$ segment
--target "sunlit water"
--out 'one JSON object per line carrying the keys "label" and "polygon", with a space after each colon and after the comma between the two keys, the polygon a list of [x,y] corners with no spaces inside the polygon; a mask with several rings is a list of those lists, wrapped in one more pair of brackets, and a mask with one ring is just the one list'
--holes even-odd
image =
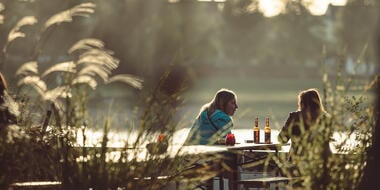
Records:
{"label": "sunlit water", "polygon": [[[128,144],[131,145],[136,141],[137,137],[137,132],[125,131],[110,131],[108,134],[108,140],[107,147],[124,147]],[[345,140],[345,148],[350,149],[356,146],[357,142],[354,135],[349,136],[347,140],[347,134],[335,132],[333,136],[333,140],[330,144],[330,147],[333,152],[337,152],[336,151],[335,145],[339,144]],[[103,137],[103,131],[86,130],[86,139],[85,146],[101,146],[101,141]],[[250,129],[233,129],[232,132],[235,136],[237,143],[245,143],[245,140],[253,140],[253,131]],[[184,129],[177,130],[174,134],[171,143],[175,145],[182,145],[187,137],[190,128],[182,128]],[[279,132],[280,131],[272,129],[271,134],[271,142],[278,143],[277,137]],[[79,132],[77,136],[77,146],[83,146],[83,135]],[[144,145],[155,140],[154,135],[152,140],[147,140],[140,144]],[[264,139],[264,131],[260,131],[260,138],[262,142]],[[282,151],[289,151],[289,146],[283,146]]]}
{"label": "sunlit water", "polygon": [[[137,132],[123,131],[111,131],[108,135],[109,143],[108,141],[108,146],[113,147],[124,147],[127,142],[132,143],[136,140],[137,136]],[[100,146],[103,136],[103,132],[99,131],[87,130],[86,133],[86,146]],[[253,131],[249,129],[233,129],[232,132],[235,136],[237,143],[244,143],[245,140],[253,140]],[[189,132],[189,128],[185,128],[178,130],[174,133],[172,143],[178,145],[183,144]],[[271,140],[275,143],[279,141],[277,141],[278,130],[272,130],[272,136]],[[78,145],[83,145],[83,135],[79,132],[77,140]],[[260,139],[264,140],[264,132],[261,130]]]}

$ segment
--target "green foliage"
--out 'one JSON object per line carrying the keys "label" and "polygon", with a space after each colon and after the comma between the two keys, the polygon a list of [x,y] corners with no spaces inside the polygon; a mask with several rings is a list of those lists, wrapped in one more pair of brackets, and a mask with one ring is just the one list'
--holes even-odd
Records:
{"label": "green foliage", "polygon": [[[16,72],[19,89],[17,93],[17,99],[22,111],[18,121],[18,126],[9,125],[5,128],[0,129],[0,156],[2,168],[0,175],[0,187],[6,189],[11,183],[19,181],[50,180],[57,180],[62,182],[63,189],[115,189],[119,187],[130,189],[160,189],[168,184],[188,178],[194,178],[188,184],[195,183],[211,177],[214,173],[207,171],[211,169],[206,166],[195,169],[187,168],[201,158],[191,159],[186,160],[182,157],[170,155],[165,153],[141,155],[141,147],[147,142],[153,142],[157,133],[163,133],[169,143],[180,121],[174,119],[173,115],[182,103],[181,95],[187,87],[188,79],[187,69],[177,65],[173,65],[164,73],[153,91],[142,97],[142,112],[136,111],[136,122],[127,123],[126,127],[132,131],[137,129],[138,138],[131,142],[126,142],[126,146],[118,148],[109,147],[109,131],[112,126],[110,114],[103,123],[103,137],[99,142],[100,146],[90,145],[86,142],[88,138],[86,132],[90,126],[96,128],[97,123],[92,121],[87,115],[89,94],[95,91],[100,82],[108,84],[115,82],[121,82],[137,89],[142,89],[142,79],[132,75],[126,74],[112,75],[112,71],[119,67],[119,60],[113,56],[113,52],[105,48],[103,42],[97,39],[87,38],[77,41],[67,52],[67,59],[62,62],[52,64],[42,71],[38,59],[39,53],[43,45],[49,38],[49,34],[55,30],[61,23],[72,22],[75,17],[86,16],[94,12],[95,5],[91,3],[83,3],[49,17],[36,35],[38,40],[35,46],[31,60],[23,64]],[[3,60],[7,60],[8,53],[14,40],[24,38],[27,34],[21,29],[27,25],[35,25],[39,20],[32,15],[21,19],[10,32],[8,39],[3,49]],[[78,135],[82,135],[82,146],[76,143]],[[164,180],[153,178],[162,175],[169,176]],[[205,160],[217,160],[214,155]],[[153,177],[149,181],[146,177]]]}
{"label": "green foliage", "polygon": [[374,83],[378,81],[379,76],[365,78],[354,75],[344,75],[339,66],[333,79],[329,79],[329,74],[324,72],[323,79],[324,85],[322,103],[323,101],[327,115],[317,124],[304,133],[301,142],[291,142],[301,145],[302,154],[292,158],[292,162],[289,164],[286,158],[274,159],[281,168],[286,176],[301,176],[302,182],[293,185],[308,189],[357,189],[362,179],[368,158],[368,151],[372,144],[372,136],[375,125],[373,98],[370,93]]}
{"label": "green foliage", "polygon": [[[370,85],[378,81],[378,76],[372,76],[365,78],[355,75],[344,75],[340,69],[337,69],[336,84],[332,85],[326,73],[324,76],[324,85],[325,83],[324,94],[326,111],[332,115],[333,121],[329,127],[336,131],[344,133],[344,138],[339,141],[333,143],[339,153],[330,158],[327,164],[330,175],[330,182],[326,184],[326,188],[331,189],[345,189],[349,188],[353,189],[358,188],[360,182],[368,159],[368,151],[372,144],[372,136],[374,131],[375,123],[374,105],[373,103],[374,99],[372,95],[373,86]],[[356,64],[360,64],[359,60]]]}

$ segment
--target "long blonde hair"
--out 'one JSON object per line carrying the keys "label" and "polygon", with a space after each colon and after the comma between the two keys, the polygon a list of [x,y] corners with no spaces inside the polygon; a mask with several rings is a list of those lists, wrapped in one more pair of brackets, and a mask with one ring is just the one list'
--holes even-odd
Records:
{"label": "long blonde hair", "polygon": [[318,90],[314,88],[312,88],[303,91],[299,93],[298,98],[298,110],[301,111],[304,119],[304,121],[308,121],[312,123],[315,123],[318,118],[321,114],[325,112]]}
{"label": "long blonde hair", "polygon": [[225,108],[229,100],[236,99],[236,95],[233,91],[228,89],[223,88],[219,90],[218,90],[212,100],[208,103],[202,106],[200,113],[206,110],[207,110],[208,114],[211,115],[217,109],[221,110],[225,112]]}

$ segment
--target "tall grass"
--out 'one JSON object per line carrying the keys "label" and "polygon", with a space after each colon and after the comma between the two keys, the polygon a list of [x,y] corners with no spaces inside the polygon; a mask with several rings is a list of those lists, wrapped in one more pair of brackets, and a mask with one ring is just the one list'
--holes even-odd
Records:
{"label": "tall grass", "polygon": [[[132,189],[159,189],[173,183],[186,180],[188,185],[184,188],[215,175],[208,166],[202,166],[194,170],[188,168],[203,157],[185,159],[180,156],[167,154],[159,155],[154,154],[140,155],[141,148],[145,142],[155,142],[159,133],[164,134],[169,143],[173,134],[180,122],[173,117],[176,110],[182,103],[181,95],[186,89],[187,77],[183,78],[188,70],[175,64],[170,66],[158,82],[152,91],[148,90],[143,94],[141,105],[136,111],[136,118],[130,118],[131,122],[126,122],[125,127],[131,130],[138,130],[138,136],[133,143],[127,142],[125,147],[114,149],[108,145],[108,132],[112,126],[110,113],[102,123],[95,123],[88,115],[88,101],[90,93],[94,92],[101,83],[108,85],[114,82],[121,82],[137,89],[143,89],[142,84],[143,80],[138,77],[128,74],[112,75],[112,71],[119,67],[119,60],[113,56],[113,52],[105,48],[105,44],[98,39],[88,38],[80,40],[71,46],[67,51],[67,59],[63,62],[55,63],[41,72],[38,60],[39,53],[51,34],[61,23],[71,22],[77,17],[89,16],[94,12],[95,4],[91,3],[83,3],[53,15],[44,22],[36,35],[37,44],[30,44],[34,49],[31,60],[21,65],[16,73],[18,89],[16,98],[23,113],[18,120],[18,126],[9,126],[5,129],[1,129],[0,154],[2,169],[0,173],[0,189],[6,189],[11,183],[19,181],[54,180],[62,181],[62,189],[115,189],[119,188]],[[14,40],[24,38],[27,34],[21,29],[28,25],[34,25],[40,20],[32,15],[21,19],[10,32],[3,48],[2,65],[6,62],[9,50]],[[98,128],[103,128],[103,137],[97,146],[86,143],[86,130],[91,127]],[[77,138],[82,133],[83,145],[75,145]],[[218,156],[210,156],[203,160],[219,160]],[[167,180],[161,180],[156,176],[167,176]],[[149,181],[145,177],[153,177]]]}
{"label": "tall grass", "polygon": [[[57,29],[60,23],[72,22],[75,17],[90,16],[94,11],[95,4],[83,3],[51,16],[40,28],[31,60],[23,64],[16,73],[19,89],[17,93],[17,100],[22,111],[17,125],[10,125],[5,129],[0,129],[0,189],[6,189],[13,182],[35,180],[57,180],[63,182],[63,189],[161,189],[171,184],[187,182],[180,189],[189,189],[197,184],[214,176],[221,168],[211,168],[207,165],[201,165],[194,169],[190,167],[196,163],[219,162],[222,157],[215,155],[186,158],[179,155],[157,154],[140,155],[146,142],[156,142],[158,133],[164,134],[170,144],[175,130],[184,127],[174,116],[183,103],[183,94],[188,86],[187,68],[177,64],[170,65],[153,89],[144,89],[140,78],[129,74],[111,75],[113,71],[120,65],[118,60],[101,40],[89,38],[80,40],[67,50],[68,59],[64,62],[54,63],[42,72],[39,68],[38,55],[45,42],[49,39],[50,33]],[[303,178],[302,187],[309,189],[352,189],[357,187],[362,177],[367,158],[366,150],[372,145],[371,138],[374,125],[373,107],[367,95],[372,87],[371,79],[368,84],[352,86],[357,78],[348,79],[338,68],[338,74],[332,80],[326,72],[323,78],[324,85],[323,94],[326,110],[332,116],[320,127],[320,136],[311,144],[304,142],[306,149],[310,152],[295,163],[301,170]],[[114,126],[111,122],[112,113],[107,113],[105,121],[95,122],[88,115],[88,96],[95,91],[100,84],[109,84],[113,82],[122,82],[134,88],[145,90],[142,94],[140,107],[136,108],[134,117],[129,118],[125,125],[126,129],[137,130],[138,137],[132,142],[127,142],[125,147],[114,149],[108,146],[108,131]],[[349,139],[337,143],[337,148],[345,154],[323,155],[317,145],[327,143],[333,130],[344,132],[349,136],[354,133],[357,144],[352,150],[344,146]],[[28,25],[34,25],[39,21],[37,17],[29,16],[21,19],[10,32],[2,52],[2,61],[7,60],[7,53],[16,39],[21,39],[27,35],[20,29]],[[97,148],[87,142],[86,130],[92,127],[103,129],[103,137]],[[267,159],[274,159],[286,175],[293,175],[282,158],[271,156]],[[352,87],[360,90],[359,96],[349,96]],[[83,145],[75,145],[77,137],[82,133]],[[162,180],[157,176],[166,176],[167,180]]]}
{"label": "tall grass", "polygon": [[[268,158],[274,160],[280,167],[284,175],[291,177],[295,175],[301,177],[303,181],[295,183],[295,187],[299,187],[303,189],[358,189],[364,173],[364,169],[367,163],[368,157],[367,151],[372,145],[372,135],[374,131],[375,121],[374,114],[373,99],[371,92],[374,88],[373,84],[378,83],[378,76],[374,76],[366,77],[364,81],[362,76],[347,75],[343,71],[342,67],[343,62],[337,62],[337,68],[332,75],[324,71],[322,79],[324,85],[323,92],[323,103],[329,117],[324,117],[321,122],[310,131],[304,133],[303,141],[299,142],[302,146],[303,154],[296,157],[290,162],[286,158],[273,156]],[[333,133],[339,133],[343,134],[341,139],[334,141]],[[333,155],[327,151],[330,147],[333,150]],[[330,143],[333,147],[328,146]]]}
{"label": "tall grass", "polygon": [[[366,76],[366,77],[355,75],[345,75],[342,68],[344,63],[343,59],[337,63],[338,67],[335,81],[335,85],[326,73],[323,77],[325,105],[327,112],[331,114],[332,118],[331,124],[324,127],[332,128],[329,130],[342,131],[347,135],[341,142],[335,142],[338,152],[344,152],[327,159],[327,169],[326,173],[330,173],[328,182],[325,186],[326,189],[357,189],[363,176],[364,171],[368,158],[368,149],[373,145],[372,138],[375,128],[374,99],[372,95],[374,88],[374,84],[378,82],[378,76]],[[362,55],[360,55],[356,64],[356,69],[362,62]],[[365,54],[366,46],[364,46],[362,54]],[[349,146],[353,139],[350,137],[354,137],[354,143]],[[351,95],[353,91],[357,95]]]}

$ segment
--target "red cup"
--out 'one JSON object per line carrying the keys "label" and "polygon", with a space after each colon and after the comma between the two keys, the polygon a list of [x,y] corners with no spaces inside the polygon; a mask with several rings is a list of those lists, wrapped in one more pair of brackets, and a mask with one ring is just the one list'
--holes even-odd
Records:
{"label": "red cup", "polygon": [[236,141],[234,134],[227,134],[225,141],[225,144],[228,145],[232,146],[235,145]]}

